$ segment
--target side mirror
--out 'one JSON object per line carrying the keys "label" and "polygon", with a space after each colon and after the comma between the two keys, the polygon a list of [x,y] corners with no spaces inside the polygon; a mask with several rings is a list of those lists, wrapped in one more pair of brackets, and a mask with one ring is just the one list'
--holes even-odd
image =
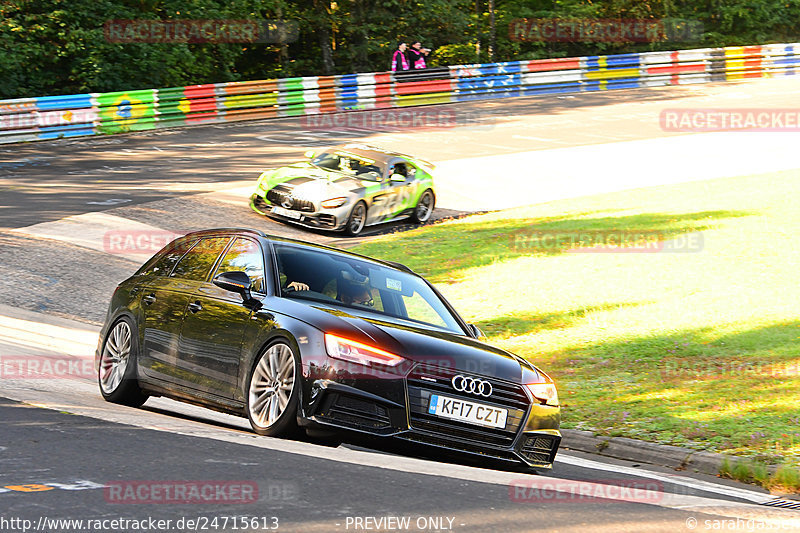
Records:
{"label": "side mirror", "polygon": [[314,150],[309,150],[305,152],[304,155],[307,159],[312,159],[315,157],[316,153]]}
{"label": "side mirror", "polygon": [[404,176],[400,174],[392,174],[390,177],[390,181],[393,182],[405,182],[407,178]]}
{"label": "side mirror", "polygon": [[473,338],[480,340],[486,339],[486,335],[482,332],[483,331],[474,324],[467,324],[469,332]]}
{"label": "side mirror", "polygon": [[248,275],[242,271],[232,271],[230,272],[226,272],[216,275],[213,280],[214,285],[228,291],[239,293],[245,302],[250,301],[252,298],[250,291],[251,281]]}

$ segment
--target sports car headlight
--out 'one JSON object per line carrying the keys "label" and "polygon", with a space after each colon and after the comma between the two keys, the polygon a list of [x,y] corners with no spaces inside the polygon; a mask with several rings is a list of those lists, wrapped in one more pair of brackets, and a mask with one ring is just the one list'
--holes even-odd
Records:
{"label": "sports car headlight", "polygon": [[325,334],[325,345],[329,356],[346,361],[367,365],[378,364],[390,366],[396,366],[402,362],[404,358],[377,348],[355,341],[331,334]]}
{"label": "sports car headlight", "polygon": [[269,181],[272,177],[276,170],[266,170],[259,176],[257,184],[257,188],[261,189],[265,191],[269,188],[268,185]]}
{"label": "sports car headlight", "polygon": [[554,406],[559,406],[559,401],[556,387],[554,383],[535,383],[533,384],[526,384],[525,386],[531,393],[533,397],[547,405]]}
{"label": "sports car headlight", "polygon": [[321,202],[321,206],[324,208],[337,208],[343,205],[346,201],[346,197],[338,197],[336,198],[328,199]]}

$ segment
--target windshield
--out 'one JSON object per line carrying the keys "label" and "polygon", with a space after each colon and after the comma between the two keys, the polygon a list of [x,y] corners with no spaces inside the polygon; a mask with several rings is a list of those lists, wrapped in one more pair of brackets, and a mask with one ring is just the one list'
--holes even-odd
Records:
{"label": "windshield", "polygon": [[324,152],[312,158],[311,163],[316,166],[323,169],[351,174],[359,179],[375,181],[381,181],[385,169],[381,163],[346,152]]}
{"label": "windshield", "polygon": [[437,328],[460,334],[464,334],[457,320],[433,290],[419,277],[372,262],[334,253],[296,247],[288,245],[275,245],[281,297],[314,301],[344,307],[364,313],[371,313],[405,321],[418,325]]}

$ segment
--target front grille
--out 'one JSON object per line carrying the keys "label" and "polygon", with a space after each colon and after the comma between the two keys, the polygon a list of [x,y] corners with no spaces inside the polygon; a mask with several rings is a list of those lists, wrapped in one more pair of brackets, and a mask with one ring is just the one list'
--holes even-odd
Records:
{"label": "front grille", "polygon": [[391,427],[391,423],[387,409],[377,403],[338,393],[330,393],[326,397],[319,412],[319,416],[352,428],[372,431],[386,429]]}
{"label": "front grille", "polygon": [[270,207],[262,197],[257,195],[253,197],[253,203],[256,208],[262,211],[263,211]]}
{"label": "front grille", "polygon": [[[519,385],[483,376],[475,375],[448,368],[434,367],[419,365],[408,376],[408,384],[442,393],[451,396],[455,395],[481,402],[485,400],[489,403],[495,403],[509,408],[527,411],[529,404],[529,400],[522,387]],[[490,399],[475,395],[465,395],[454,390],[451,384],[451,380],[454,376],[458,375],[471,376],[489,381],[492,385],[492,394]],[[430,381],[432,378],[435,382]]]}
{"label": "front grille", "polygon": [[[287,196],[291,196],[291,189],[284,186],[279,185],[266,192],[266,198],[272,205],[283,206],[283,203]],[[313,203],[307,200],[292,197],[292,205],[286,209],[308,212],[312,212],[315,211]]]}
{"label": "front grille", "polygon": [[[410,413],[411,429],[418,434],[416,440],[426,439],[446,442],[448,447],[459,449],[467,447],[477,447],[485,453],[492,448],[497,452],[511,448],[518,431],[528,412],[529,402],[522,388],[518,385],[482,376],[474,376],[488,381],[492,384],[493,392],[489,398],[462,393],[454,390],[450,381],[455,374],[468,374],[450,369],[420,365],[413,370],[407,378]],[[439,393],[451,397],[506,408],[508,412],[505,428],[490,428],[443,418],[427,413],[431,395]],[[445,445],[438,441],[436,445]]]}
{"label": "front grille", "polygon": [[541,464],[552,464],[561,439],[557,436],[545,435],[526,435],[523,440],[520,449],[520,454],[527,460],[532,463]]}

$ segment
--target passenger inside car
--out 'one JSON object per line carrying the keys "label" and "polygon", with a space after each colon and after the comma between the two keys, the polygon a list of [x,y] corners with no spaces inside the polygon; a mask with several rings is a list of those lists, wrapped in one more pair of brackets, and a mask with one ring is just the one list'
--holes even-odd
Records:
{"label": "passenger inside car", "polygon": [[339,284],[338,293],[336,299],[347,305],[362,305],[370,307],[374,307],[374,300],[371,290],[366,285],[345,281]]}

